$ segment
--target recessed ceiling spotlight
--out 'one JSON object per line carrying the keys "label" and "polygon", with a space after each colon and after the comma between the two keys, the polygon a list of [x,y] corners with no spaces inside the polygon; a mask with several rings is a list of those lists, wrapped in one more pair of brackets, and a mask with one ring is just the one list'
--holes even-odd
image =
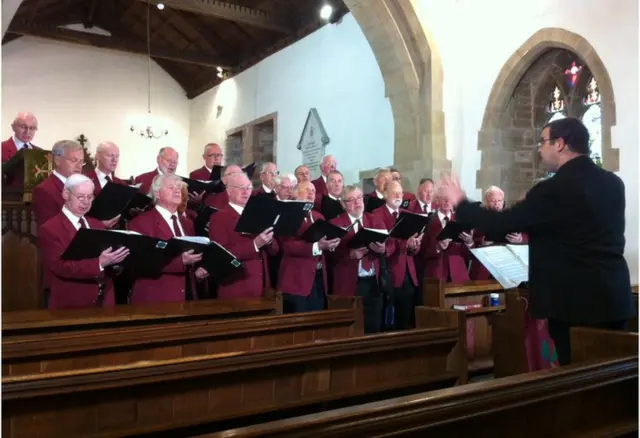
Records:
{"label": "recessed ceiling spotlight", "polygon": [[157,4],[157,8],[160,10],[162,10],[166,7],[165,6],[164,4],[160,2],[160,3]]}
{"label": "recessed ceiling spotlight", "polygon": [[331,5],[327,4],[326,4],[321,8],[320,13],[320,15],[321,19],[325,20],[329,20],[333,12],[333,9]]}

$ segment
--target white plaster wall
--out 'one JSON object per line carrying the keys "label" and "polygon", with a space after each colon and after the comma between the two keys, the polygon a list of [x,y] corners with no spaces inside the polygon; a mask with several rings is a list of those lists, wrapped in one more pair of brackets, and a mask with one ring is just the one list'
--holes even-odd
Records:
{"label": "white plaster wall", "polygon": [[156,64],[152,62],[152,112],[169,131],[168,136],[158,140],[143,140],[129,132],[130,124],[147,119],[147,58],[142,56],[27,37],[23,37],[2,46],[2,140],[12,136],[10,125],[17,111],[33,111],[39,120],[39,129],[33,143],[49,150],[58,139],[74,139],[82,132],[89,140],[92,154],[100,141],[111,140],[120,146],[121,154],[118,176],[125,178],[154,169],[157,150],[164,146],[172,146],[180,153],[181,161],[178,172],[183,173],[187,171],[186,161],[189,130],[189,102],[180,86]]}
{"label": "white plaster wall", "polygon": [[[326,151],[336,157],[339,169],[344,173],[346,182],[358,182],[358,171],[393,164],[394,127],[390,104],[386,97],[383,79],[371,48],[351,14],[347,14],[340,24],[326,26],[193,100],[191,108],[191,126],[189,144],[189,168],[201,167],[202,148],[209,141],[224,143],[226,131],[273,112],[278,114],[276,154],[280,172],[290,172],[302,162],[301,152],[296,149],[309,109],[316,107],[330,140]],[[217,105],[225,107],[220,117],[216,119]]]}
{"label": "white plaster wall", "polygon": [[638,168],[639,164],[638,145],[638,37],[638,0],[616,0],[615,5],[596,0],[488,0],[481,2],[470,0],[441,1],[437,0],[412,0],[425,31],[431,36],[442,58],[444,77],[444,98],[448,157],[453,159],[453,168],[458,172],[468,193],[479,196],[476,186],[476,172],[480,167],[480,153],[477,149],[477,136],[491,89],[506,61],[532,34],[545,27],[558,27],[581,35],[592,45],[602,60],[612,80],[615,95],[617,122],[612,131],[613,146],[620,149],[620,177],[625,181],[627,192],[627,246],[626,255],[634,283],[638,283]]}

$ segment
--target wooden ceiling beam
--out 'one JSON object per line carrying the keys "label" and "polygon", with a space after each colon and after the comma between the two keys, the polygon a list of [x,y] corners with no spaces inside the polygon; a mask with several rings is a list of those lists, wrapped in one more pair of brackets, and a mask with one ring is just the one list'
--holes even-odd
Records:
{"label": "wooden ceiling beam", "polygon": [[[61,28],[45,24],[33,22],[13,22],[6,33],[39,37],[83,45],[111,49],[136,54],[147,55],[146,42],[107,36]],[[227,69],[231,68],[237,60],[226,59],[214,54],[165,48],[155,48],[151,45],[151,57],[173,61],[210,67],[221,67]]]}
{"label": "wooden ceiling beam", "polygon": [[263,11],[231,3],[214,0],[137,0],[146,3],[149,1],[155,5],[162,3],[168,8],[190,12],[196,14],[208,16],[222,19],[290,35],[295,34],[295,29]]}

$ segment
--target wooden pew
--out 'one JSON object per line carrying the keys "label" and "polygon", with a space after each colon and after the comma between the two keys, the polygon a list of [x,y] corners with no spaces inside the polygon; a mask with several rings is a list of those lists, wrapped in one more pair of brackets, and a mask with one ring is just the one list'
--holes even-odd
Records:
{"label": "wooden pew", "polygon": [[165,432],[170,436],[188,436],[187,429],[193,432],[210,430],[201,426],[224,420],[237,419],[247,424],[246,417],[269,413],[281,413],[296,408],[312,412],[333,401],[353,404],[395,394],[422,391],[429,388],[450,386],[464,370],[452,370],[447,367],[447,357],[457,341],[457,327],[445,327],[436,329],[412,330],[278,348],[159,361],[150,361],[122,366],[3,378],[2,383],[3,417],[3,432],[7,437],[36,436],[41,438],[116,437]]}
{"label": "wooden pew", "polygon": [[[478,305],[482,307],[465,310],[454,310],[461,314],[458,320],[466,335],[465,348],[467,352],[468,369],[470,373],[490,373],[493,368],[492,329],[490,321],[491,315],[504,310],[504,295],[505,291],[499,283],[493,280],[481,280],[462,283],[446,283],[439,279],[425,278],[423,284],[423,299],[424,307],[416,310],[417,314],[416,321],[417,327],[421,327],[421,323],[432,318],[437,318],[441,310],[451,310],[454,305]],[[492,292],[500,294],[500,306],[489,306],[489,296]]]}
{"label": "wooden pew", "polygon": [[[505,311],[492,315],[493,335],[494,377],[504,377],[529,372],[529,367],[527,361],[525,342],[526,324],[526,316],[528,309],[528,292],[524,290],[510,290],[505,295]],[[637,333],[637,317],[634,325],[634,320],[630,321],[630,330]]]}
{"label": "wooden pew", "polygon": [[2,312],[2,337],[34,334],[41,334],[64,331],[92,330],[117,327],[125,327],[146,326],[170,323],[180,323],[190,321],[204,321],[278,314],[282,314],[282,296],[278,295],[274,298],[226,300],[209,300],[141,305],[118,305],[113,307],[61,310],[56,311],[42,310]]}
{"label": "wooden pew", "polygon": [[[336,438],[417,437],[433,436],[452,438],[472,436],[478,438],[510,437],[527,438],[552,437],[599,437],[638,436],[638,377],[637,336],[616,332],[609,332],[585,329],[574,329],[572,335],[574,357],[579,358],[579,363],[566,367],[492,380],[373,403],[201,435],[198,438],[270,438],[319,437]],[[606,347],[613,344],[613,349]]]}
{"label": "wooden pew", "polygon": [[2,373],[3,377],[66,371],[105,366],[123,365],[140,361],[174,359],[200,355],[245,351],[358,336],[363,336],[362,313],[353,309],[236,319],[184,322],[175,324],[99,329],[84,331],[53,333],[7,337],[2,342]]}

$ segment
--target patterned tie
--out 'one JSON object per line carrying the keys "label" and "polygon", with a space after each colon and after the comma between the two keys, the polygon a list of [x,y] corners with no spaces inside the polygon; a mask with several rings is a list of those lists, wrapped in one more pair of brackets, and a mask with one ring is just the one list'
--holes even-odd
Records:
{"label": "patterned tie", "polygon": [[183,235],[181,231],[178,222],[178,218],[175,214],[171,216],[173,224],[173,226],[174,236],[178,237],[182,237]]}
{"label": "patterned tie", "polygon": [[87,223],[86,225],[86,221],[82,216],[78,221],[80,225],[80,228],[88,228]]}

